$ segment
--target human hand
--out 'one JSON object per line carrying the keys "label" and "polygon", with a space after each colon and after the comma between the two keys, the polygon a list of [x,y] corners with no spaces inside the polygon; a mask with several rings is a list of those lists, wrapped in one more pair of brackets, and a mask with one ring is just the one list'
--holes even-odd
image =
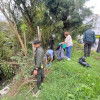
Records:
{"label": "human hand", "polygon": [[34,70],[33,73],[34,76],[38,75],[37,74],[37,70]]}
{"label": "human hand", "polygon": [[64,42],[61,42],[61,44],[64,44]]}
{"label": "human hand", "polygon": [[85,45],[85,43],[82,44]]}
{"label": "human hand", "polygon": [[94,46],[94,42],[92,45]]}
{"label": "human hand", "polygon": [[47,64],[50,66],[51,64],[52,63]]}

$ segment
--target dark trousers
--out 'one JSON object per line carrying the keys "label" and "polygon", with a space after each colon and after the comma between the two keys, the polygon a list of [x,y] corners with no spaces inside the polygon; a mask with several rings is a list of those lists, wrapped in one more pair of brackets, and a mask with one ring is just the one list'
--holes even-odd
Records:
{"label": "dark trousers", "polygon": [[42,82],[43,82],[44,76],[44,68],[40,69],[39,69],[37,74],[36,77],[37,81],[37,85],[38,89],[39,89]]}
{"label": "dark trousers", "polygon": [[84,55],[85,57],[89,57],[90,56],[91,48],[93,43],[91,42],[86,42],[84,46]]}
{"label": "dark trousers", "polygon": [[54,40],[50,40],[50,49],[53,49]]}

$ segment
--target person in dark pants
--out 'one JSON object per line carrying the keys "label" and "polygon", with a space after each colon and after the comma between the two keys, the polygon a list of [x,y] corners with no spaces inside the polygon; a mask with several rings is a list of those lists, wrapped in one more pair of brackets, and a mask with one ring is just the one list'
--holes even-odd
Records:
{"label": "person in dark pants", "polygon": [[100,53],[100,36],[99,39],[98,46],[96,52]]}
{"label": "person in dark pants", "polygon": [[41,43],[42,42],[38,40],[34,40],[33,43],[34,47],[36,48],[35,53],[34,62],[35,60],[35,65],[33,74],[34,74],[37,80],[37,86],[39,90],[40,88],[40,86],[43,81],[44,77],[44,66],[43,68],[44,64],[44,60],[43,62],[44,55],[44,51],[42,47],[40,47]]}
{"label": "person in dark pants", "polygon": [[92,45],[94,45],[95,41],[95,32],[91,30],[91,28],[88,29],[88,30],[84,32],[83,39],[84,51],[84,55],[85,57],[89,57],[90,55]]}
{"label": "person in dark pants", "polygon": [[50,37],[50,42],[49,40],[50,48],[51,49],[53,49],[54,39],[51,35]]}

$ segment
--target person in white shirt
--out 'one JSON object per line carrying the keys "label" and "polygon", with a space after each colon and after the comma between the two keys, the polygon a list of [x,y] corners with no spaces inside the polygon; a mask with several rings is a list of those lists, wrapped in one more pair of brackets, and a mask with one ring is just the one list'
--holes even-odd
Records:
{"label": "person in white shirt", "polygon": [[60,43],[62,44],[66,44],[66,55],[68,60],[70,60],[71,54],[71,49],[73,45],[72,39],[68,32],[65,32],[64,35],[66,37],[65,42]]}

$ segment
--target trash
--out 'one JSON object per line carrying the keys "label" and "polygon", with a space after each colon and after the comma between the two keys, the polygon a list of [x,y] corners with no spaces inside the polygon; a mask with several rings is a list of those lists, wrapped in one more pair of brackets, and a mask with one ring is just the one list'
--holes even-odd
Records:
{"label": "trash", "polygon": [[59,60],[63,60],[61,59],[66,58],[64,50],[62,46],[63,45],[59,45],[56,50],[57,54],[57,58],[55,59]]}
{"label": "trash", "polygon": [[85,61],[85,57],[81,57],[80,59],[79,57],[79,63],[84,66],[88,66],[86,67],[92,66],[90,65]]}
{"label": "trash", "polygon": [[0,95],[4,95],[8,93],[10,89],[10,88],[6,86],[6,87],[1,90],[0,91]]}

